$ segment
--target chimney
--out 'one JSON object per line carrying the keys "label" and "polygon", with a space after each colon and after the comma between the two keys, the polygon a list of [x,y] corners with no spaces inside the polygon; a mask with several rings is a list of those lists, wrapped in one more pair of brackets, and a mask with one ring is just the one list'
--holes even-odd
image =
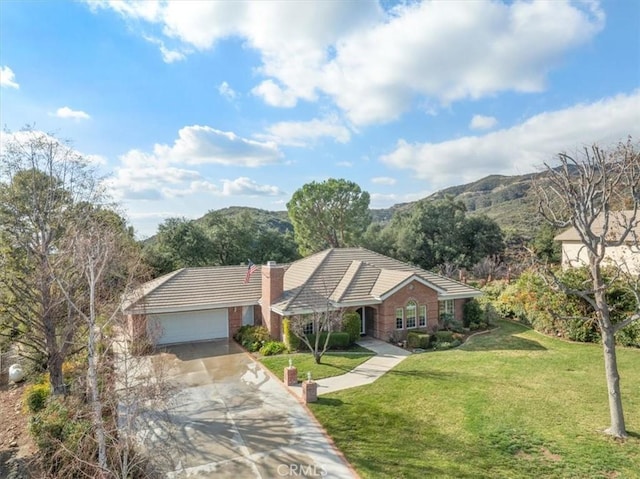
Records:
{"label": "chimney", "polygon": [[261,268],[262,274],[262,293],[261,304],[263,321],[265,326],[269,331],[272,338],[281,340],[281,315],[271,311],[271,306],[283,294],[284,267],[277,265],[275,261],[269,261]]}

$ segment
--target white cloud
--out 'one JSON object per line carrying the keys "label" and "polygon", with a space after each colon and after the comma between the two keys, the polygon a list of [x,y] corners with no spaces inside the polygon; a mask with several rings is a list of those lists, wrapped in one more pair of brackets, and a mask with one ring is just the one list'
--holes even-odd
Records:
{"label": "white cloud", "polygon": [[227,100],[232,101],[236,99],[238,95],[236,91],[232,89],[226,81],[224,81],[219,85],[218,90],[219,94],[227,99]]}
{"label": "white cloud", "polygon": [[498,122],[496,118],[492,116],[486,116],[477,114],[473,116],[469,126],[473,129],[479,130],[490,129],[497,125]]}
{"label": "white cloud", "polygon": [[241,195],[260,196],[277,196],[283,194],[283,193],[278,187],[269,185],[261,185],[247,177],[239,177],[238,179],[232,180],[223,179],[222,195],[227,196],[237,196]]}
{"label": "white cloud", "polygon": [[260,96],[268,105],[279,107],[294,107],[297,103],[297,97],[295,93],[290,90],[285,90],[270,79],[264,81],[254,88],[252,89],[252,93],[257,96]]}
{"label": "white cloud", "polygon": [[429,180],[433,186],[438,187],[474,180],[487,174],[519,174],[532,171],[561,151],[574,151],[583,146],[595,143],[605,146],[624,139],[629,135],[640,138],[640,90],[628,95],[620,95],[588,104],[579,104],[563,110],[540,113],[513,127],[492,132],[482,136],[469,136],[439,143],[409,143],[403,139],[399,140],[394,151],[379,158],[382,162],[391,167],[411,170],[420,178]]}
{"label": "white cloud", "polygon": [[178,137],[172,146],[157,143],[154,147],[154,155],[175,163],[183,163],[188,165],[209,164],[218,164],[232,166],[255,167],[271,164],[279,163],[283,155],[274,141],[259,141],[240,137],[232,132],[226,132],[206,126],[194,125],[183,127],[178,133]]}
{"label": "white cloud", "polygon": [[160,29],[164,38],[181,43],[184,49],[207,50],[215,47],[216,42],[232,37],[241,38],[247,47],[258,51],[262,62],[256,73],[261,76],[252,92],[271,106],[293,107],[301,100],[314,102],[329,97],[355,125],[389,122],[418,104],[439,105],[469,98],[477,99],[503,91],[536,92],[544,90],[547,76],[569,51],[587,43],[604,27],[605,17],[597,1],[581,2],[535,0],[527,2],[502,2],[496,1],[450,2],[427,0],[422,2],[402,2],[385,12],[378,2],[167,2],[101,1],[90,8],[111,8],[127,19],[145,22]]}
{"label": "white cloud", "polygon": [[207,175],[200,169],[203,165],[212,164],[252,167],[265,165],[278,160],[281,156],[276,147],[269,143],[262,143],[237,137],[235,134],[203,126],[189,126],[181,129],[174,145],[156,144],[151,153],[138,150],[131,150],[119,158],[121,164],[115,168],[114,175],[105,181],[105,185],[117,200],[146,200],[155,201],[174,198],[182,198],[200,194],[208,194],[216,196],[257,195],[278,195],[282,192],[275,186],[259,184],[246,177],[240,177],[234,180],[221,180],[220,185],[208,180]]}
{"label": "white cloud", "polygon": [[371,178],[371,182],[375,184],[386,185],[395,185],[397,181],[395,178],[387,177],[373,177],[375,178]]}
{"label": "white cloud", "polygon": [[265,138],[270,139],[282,145],[302,147],[308,146],[315,143],[321,138],[326,137],[333,138],[335,142],[344,143],[350,142],[351,132],[336,116],[330,116],[320,119],[314,119],[309,121],[295,122],[282,122],[271,125],[266,130],[268,134],[257,135],[258,138]]}
{"label": "white cloud", "polygon": [[347,161],[340,161],[336,163],[336,166],[349,168],[353,167],[353,162]]}
{"label": "white cloud", "polygon": [[7,66],[2,66],[0,69],[0,87],[6,87],[10,88],[19,89],[19,84],[15,80],[15,75],[11,68]]}
{"label": "white cloud", "polygon": [[79,110],[73,110],[66,106],[57,109],[54,115],[59,118],[68,119],[83,120],[90,119],[90,115],[83,111]]}

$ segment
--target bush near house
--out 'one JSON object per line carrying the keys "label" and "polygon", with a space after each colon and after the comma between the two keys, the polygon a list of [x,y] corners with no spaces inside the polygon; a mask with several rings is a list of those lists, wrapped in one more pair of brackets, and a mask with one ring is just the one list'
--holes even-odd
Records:
{"label": "bush near house", "polygon": [[283,338],[284,342],[289,352],[293,351],[298,350],[300,341],[299,339],[291,330],[290,320],[286,318],[282,320],[283,332]]}
{"label": "bush near house", "polygon": [[259,351],[261,355],[266,356],[281,354],[287,350],[287,346],[283,342],[277,341],[268,341],[261,347]]}
{"label": "bush near house", "polygon": [[407,347],[410,349],[420,348],[422,349],[426,349],[430,346],[432,336],[426,333],[414,332],[413,331],[408,333],[407,338]]}
{"label": "bush near house", "polygon": [[[344,332],[332,332],[329,338],[328,349],[333,350],[340,350],[347,349],[350,344],[350,337],[348,333]],[[315,343],[316,334],[308,334],[307,337],[312,345]],[[321,345],[323,345],[326,338],[327,332],[322,332],[319,339]]]}
{"label": "bush near house", "polygon": [[246,349],[251,352],[258,352],[267,342],[272,341],[268,329],[262,326],[255,326],[245,325],[240,328],[238,332],[234,335],[234,339]]}
{"label": "bush near house", "polygon": [[481,324],[484,320],[484,313],[482,308],[478,301],[474,299],[471,299],[464,304],[463,311],[463,326],[468,329],[472,323]]}
{"label": "bush near house", "polygon": [[343,315],[342,322],[342,331],[348,333],[349,337],[350,345],[355,343],[360,337],[360,315],[355,312],[348,312]]}

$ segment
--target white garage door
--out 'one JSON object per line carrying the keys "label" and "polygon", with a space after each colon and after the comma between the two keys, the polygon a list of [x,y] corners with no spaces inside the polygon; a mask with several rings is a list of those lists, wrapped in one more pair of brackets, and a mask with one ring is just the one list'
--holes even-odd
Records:
{"label": "white garage door", "polygon": [[208,340],[228,337],[228,314],[226,309],[219,309],[217,310],[207,310],[190,312],[168,313],[152,315],[148,324],[150,337],[159,345],[196,341]]}

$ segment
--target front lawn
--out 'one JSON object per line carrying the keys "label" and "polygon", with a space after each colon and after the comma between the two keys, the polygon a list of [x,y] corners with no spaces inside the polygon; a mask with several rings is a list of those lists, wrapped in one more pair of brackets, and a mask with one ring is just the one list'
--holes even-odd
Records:
{"label": "front lawn", "polygon": [[463,478],[565,477],[578,478],[640,478],[640,350],[618,348],[618,360],[627,428],[631,435],[627,441],[617,441],[600,432],[608,426],[609,416],[601,346],[566,342],[543,336],[514,323],[500,322],[498,330],[471,338],[466,345],[454,350],[413,355],[373,384],[322,396],[318,402],[308,405],[362,478],[413,478],[436,477]]}
{"label": "front lawn", "polygon": [[303,353],[287,355],[268,356],[261,359],[262,363],[278,377],[283,380],[283,369],[289,365],[289,358],[293,360],[293,365],[297,368],[299,381],[307,378],[307,372],[311,371],[313,380],[320,379],[344,374],[350,371],[373,356],[372,352],[328,352],[323,355],[320,365],[316,364],[311,353]]}

